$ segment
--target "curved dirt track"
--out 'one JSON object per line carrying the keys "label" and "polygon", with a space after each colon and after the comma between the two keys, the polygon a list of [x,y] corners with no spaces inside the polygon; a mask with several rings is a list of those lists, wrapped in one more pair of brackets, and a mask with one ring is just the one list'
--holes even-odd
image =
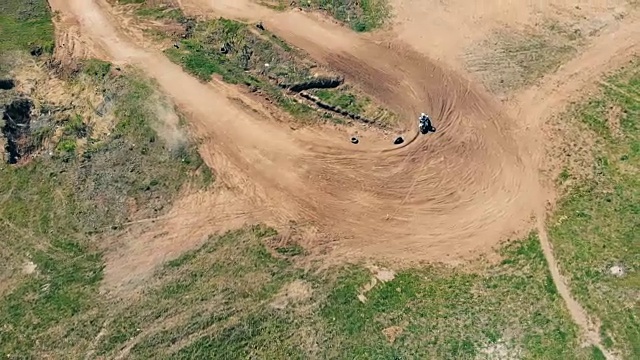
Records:
{"label": "curved dirt track", "polygon": [[[254,113],[227,98],[241,96],[221,84],[205,85],[184,74],[180,68],[127,36],[102,0],[50,0],[70,24],[76,21],[85,43],[94,53],[118,62],[140,65],[189,114],[196,134],[205,140],[200,150],[206,162],[218,172],[218,179],[234,193],[219,190],[217,196],[193,196],[180,201],[160,229],[149,228],[130,234],[139,238],[135,251],[143,261],[133,261],[130,254],[106,268],[107,283],[116,270],[128,280],[158,264],[150,261],[159,252],[169,256],[179,253],[184,242],[192,243],[214,231],[234,228],[244,221],[264,221],[280,224],[292,219],[312,222],[324,232],[339,238],[342,251],[415,260],[453,261],[485,249],[522,226],[533,212],[537,215],[541,241],[554,280],[576,323],[584,330],[588,343],[599,344],[599,332],[581,307],[572,298],[556,264],[544,228],[544,199],[537,171],[543,156],[544,140],[543,121],[604,68],[620,66],[638,47],[639,28],[633,18],[596,40],[589,49],[545,81],[520,95],[511,113],[518,117],[516,122],[502,114],[492,99],[451,71],[400,46],[378,45],[324,20],[294,12],[277,13],[241,0],[181,0],[181,6],[197,10],[203,6],[229,17],[262,20],[271,31],[310,53],[313,58],[341,72],[407,119],[406,129],[415,129],[416,114],[425,110],[432,114],[439,133],[418,137],[406,146],[394,148],[370,138],[355,148],[348,143],[346,133],[308,129],[294,132],[270,119],[266,111],[256,117],[257,104],[251,104]],[[159,250],[157,238],[164,238],[165,248]]]}
{"label": "curved dirt track", "polygon": [[[466,81],[441,66],[405,49],[377,45],[357,37],[346,30],[327,22],[318,22],[300,13],[273,14],[264,21],[269,28],[370,91],[372,95],[403,116],[409,129],[414,129],[418,113],[423,110],[432,114],[438,133],[418,137],[408,146],[397,148],[377,142],[370,146],[354,147],[344,137],[330,136],[315,129],[292,131],[282,125],[259,117],[226,98],[224,87],[201,84],[159,54],[138,45],[120,29],[102,2],[77,0],[65,1],[51,1],[55,9],[78,22],[81,32],[114,61],[139,65],[189,114],[196,134],[206,138],[201,150],[206,162],[215,169],[222,181],[256,209],[266,209],[267,221],[281,223],[291,220],[309,221],[325,232],[339,237],[342,250],[368,255],[401,257],[405,259],[453,261],[481,251],[522,227],[532,213],[534,201],[531,197],[531,165],[522,155],[509,120],[492,100]],[[326,47],[316,43],[323,38]]]}

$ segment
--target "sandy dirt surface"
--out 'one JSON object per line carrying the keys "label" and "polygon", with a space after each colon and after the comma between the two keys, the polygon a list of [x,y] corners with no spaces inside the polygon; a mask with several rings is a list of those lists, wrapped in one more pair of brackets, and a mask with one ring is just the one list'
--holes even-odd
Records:
{"label": "sandy dirt surface", "polygon": [[[537,226],[556,284],[577,323],[587,332],[590,344],[599,341],[583,309],[572,299],[555,263],[544,227],[545,206],[552,197],[540,176],[546,142],[553,141],[553,134],[544,133],[544,121],[601,73],[628,60],[637,49],[640,27],[633,13],[602,28],[590,44],[559,71],[519,94],[505,107],[459,71],[463,68],[457,60],[466,46],[504,23],[530,23],[546,11],[565,14],[566,6],[517,6],[510,2],[494,2],[475,10],[459,1],[438,2],[429,8],[424,1],[399,0],[394,2],[398,19],[391,34],[357,35],[328,19],[295,11],[278,13],[244,0],[182,0],[179,4],[189,12],[212,14],[252,21],[260,20],[272,32],[309,53],[317,61],[331,67],[370,92],[371,96],[402,116],[404,133],[411,141],[399,148],[374,138],[375,133],[365,134],[362,145],[352,146],[345,131],[312,127],[294,131],[231,86],[197,81],[137,37],[129,36],[121,21],[103,0],[50,0],[54,9],[59,11],[58,28],[69,26],[79,30],[85,45],[111,61],[141,66],[188,116],[194,133],[202,142],[200,151],[207,164],[217,172],[219,190],[182,199],[167,218],[154,220],[152,225],[134,224],[120,240],[121,250],[111,255],[106,270],[107,283],[117,286],[142,276],[164,260],[198,244],[209,234],[256,220],[278,226],[292,220],[311,224],[339,241],[335,255],[381,257],[414,261],[428,260],[454,263],[487,251],[504,238]],[[415,130],[418,112],[429,111],[438,129],[437,133],[419,137]],[[618,4],[591,2],[578,6],[594,16]],[[530,220],[533,215],[539,219],[536,226]],[[390,41],[395,36],[406,44]]]}
{"label": "sandy dirt surface", "polygon": [[[278,224],[292,219],[311,223],[341,239],[341,251],[360,255],[402,257],[411,260],[432,260],[455,261],[488,249],[499,240],[524,227],[532,212],[527,172],[527,159],[522,157],[511,122],[485,93],[444,67],[404,48],[390,48],[362,40],[344,28],[329,22],[316,21],[308,15],[294,12],[273,15],[264,24],[286,39],[372,91],[372,95],[404,116],[408,128],[415,129],[416,115],[423,109],[429,109],[439,130],[434,134],[416,137],[406,147],[394,148],[390,145],[353,147],[344,137],[329,136],[311,128],[293,132],[288,127],[258,117],[229,100],[226,88],[200,83],[163,57],[126,37],[102,3],[80,1],[52,2],[55,8],[79,22],[88,36],[115,61],[136,64],[145,69],[190,117],[195,133],[204,140],[201,152],[207,164],[215,170],[220,180],[252,208],[270,214],[266,220]],[[295,33],[295,28],[305,28],[309,31]]]}

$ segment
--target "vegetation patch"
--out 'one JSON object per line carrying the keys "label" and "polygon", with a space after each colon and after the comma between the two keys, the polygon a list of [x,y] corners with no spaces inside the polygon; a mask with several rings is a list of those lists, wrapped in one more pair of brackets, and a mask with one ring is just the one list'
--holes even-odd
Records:
{"label": "vegetation patch", "polygon": [[[570,124],[578,122],[575,126],[585,125],[596,143],[593,149],[589,171],[585,173],[566,172],[563,177],[572,179],[572,185],[563,198],[549,224],[549,233],[562,268],[570,278],[572,292],[588,311],[602,321],[602,333],[605,345],[624,353],[626,358],[640,358],[640,230],[640,62],[636,60],[618,73],[606,79],[600,95],[575,107],[565,118]],[[608,125],[610,113],[613,108],[620,109],[619,129],[613,129]]]}
{"label": "vegetation patch", "polygon": [[309,10],[315,10],[324,12],[330,15],[339,21],[349,25],[354,30],[360,32],[365,32],[374,30],[379,28],[386,24],[391,14],[391,9],[387,0],[298,0],[290,1],[282,0],[270,5],[277,9],[284,9],[287,4],[293,6]]}
{"label": "vegetation patch", "polygon": [[569,28],[553,21],[548,21],[538,28],[519,31],[499,31],[487,40],[479,43],[470,50],[466,57],[467,64],[471,71],[478,73],[485,84],[491,91],[501,94],[516,90],[533,83],[545,75],[553,72],[561,65],[571,58],[583,41],[582,33],[573,31]]}
{"label": "vegetation patch", "polygon": [[[394,117],[390,112],[382,108],[373,106],[370,99],[360,92],[350,88],[339,91],[341,95],[353,98],[353,104],[363,105],[357,109],[367,113],[362,114],[347,110],[351,116],[347,116],[341,113],[317,112],[318,106],[312,101],[306,101],[298,95],[301,91],[318,88],[325,89],[335,88],[343,83],[344,79],[328,70],[322,69],[298,49],[294,48],[259,24],[253,25],[222,18],[206,21],[197,21],[185,18],[180,9],[173,7],[167,3],[156,4],[146,3],[134,10],[138,17],[169,21],[189,28],[180,36],[173,36],[174,44],[164,52],[171,60],[183,66],[185,70],[204,81],[208,81],[215,76],[228,83],[246,86],[248,90],[277,105],[297,119],[304,121],[324,121],[328,118],[341,123],[352,120],[362,121],[374,116],[376,120],[370,122],[387,125],[387,118]],[[154,33],[160,30],[153,28]],[[168,25],[169,33],[172,26]]]}
{"label": "vegetation patch", "polygon": [[[18,120],[16,113],[20,113],[20,134],[16,139],[32,148],[31,157],[23,157],[18,165],[4,165],[0,167],[0,193],[7,195],[0,197],[0,261],[3,265],[0,272],[0,358],[80,357],[98,333],[107,315],[103,312],[106,300],[97,293],[103,267],[101,240],[111,232],[113,227],[130,218],[158,213],[170,204],[185,183],[201,186],[208,180],[200,166],[202,162],[192,146],[186,142],[181,149],[170,148],[152,129],[158,118],[152,101],[153,85],[130,68],[119,74],[112,73],[110,64],[94,60],[84,64],[81,72],[66,85],[87,89],[103,95],[105,101],[104,112],[117,118],[111,135],[102,137],[93,135],[93,125],[74,111],[79,109],[70,104],[53,105],[45,99],[30,99],[14,90],[2,91],[0,108],[5,109],[16,101],[29,104],[29,111],[17,111],[23,106],[14,106],[7,115]],[[4,46],[13,39],[4,37],[0,42]],[[85,100],[79,96],[73,99],[80,105]],[[40,2],[26,2],[38,9]]]}
{"label": "vegetation patch", "polygon": [[128,302],[113,302],[94,295],[110,311],[83,315],[93,325],[90,337],[101,331],[103,336],[97,338],[94,349],[97,356],[112,357],[123,353],[133,358],[205,358],[214,355],[223,358],[251,357],[264,358],[428,358],[482,358],[497,351],[509,357],[583,359],[590,358],[592,349],[579,349],[577,328],[572,324],[554,287],[536,236],[507,245],[502,249],[503,262],[475,272],[437,266],[410,269],[397,273],[394,278],[380,283],[369,289],[364,300],[358,296],[375,275],[358,265],[321,270],[299,268],[288,258],[275,255],[264,246],[276,232],[263,226],[254,226],[211,238],[200,249],[186,253],[159,269],[141,296]]}
{"label": "vegetation patch", "polygon": [[0,4],[0,32],[2,38],[0,41],[0,53],[13,50],[26,50],[36,54],[44,52],[49,53],[53,53],[54,43],[54,32],[53,25],[51,21],[51,14],[47,2],[40,0],[27,1],[19,0],[3,0]]}
{"label": "vegetation patch", "polygon": [[[486,350],[498,346],[504,348],[510,358],[573,358],[579,355],[576,330],[564,310],[562,302],[555,290],[536,236],[532,235],[528,239],[508,245],[502,250],[503,262],[480,273],[467,273],[448,268],[432,267],[398,272],[393,280],[379,284],[366,293],[366,301],[355,297],[371,276],[359,268],[352,268],[343,272],[336,285],[330,292],[321,313],[335,342],[330,357],[347,358],[361,357],[398,358],[418,357],[423,358],[480,358]],[[390,328],[395,335],[393,343],[386,340]]]}
{"label": "vegetation patch", "polygon": [[[319,269],[310,260],[304,269],[295,265],[307,255],[295,241],[268,241],[277,235],[273,229],[259,225],[210,237],[201,248],[186,253],[160,267],[139,295],[125,300],[109,298],[98,291],[104,265],[101,241],[124,221],[161,213],[186,182],[203,187],[210,179],[189,143],[168,144],[153,128],[158,119],[154,86],[132,69],[115,72],[108,63],[89,60],[71,81],[97,91],[104,100],[95,113],[112,114],[116,120],[109,136],[95,136],[93,124],[73,107],[64,110],[36,100],[30,116],[61,112],[61,116],[31,118],[25,137],[34,144],[53,143],[55,151],[31,158],[17,165],[3,165],[0,172],[0,271],[0,358],[113,358],[119,355],[131,358],[241,358],[292,359],[325,358],[490,358],[498,354],[507,358],[600,359],[603,354],[594,348],[580,349],[577,330],[553,284],[536,235],[504,245],[500,251],[502,262],[472,269],[434,265],[405,269],[369,288],[373,274],[363,266],[353,265]],[[625,350],[629,358],[637,358],[638,321],[637,235],[640,148],[638,134],[640,80],[636,65],[608,80],[601,99],[579,108],[574,113],[599,135],[603,151],[597,154],[592,176],[568,195],[549,228],[563,268],[571,274],[573,291],[589,310],[603,319],[603,334],[609,346]],[[285,94],[254,67],[240,73],[226,65],[240,60],[241,51],[215,63],[220,76],[229,76],[240,84],[248,79]],[[612,103],[620,107],[620,135],[614,139],[600,119]],[[353,90],[317,95],[346,107],[366,110],[366,104],[347,95]],[[228,35],[249,29],[229,23],[217,29]],[[200,55],[197,41],[187,54],[182,45],[173,56]],[[564,179],[576,176],[568,171]]]}
{"label": "vegetation patch", "polygon": [[181,10],[182,9],[173,7],[163,4],[159,6],[144,6],[137,9],[136,12],[137,16],[146,17],[158,20],[163,19],[171,20],[179,22],[183,22],[187,20],[187,18]]}
{"label": "vegetation patch", "polygon": [[242,84],[270,99],[286,111],[299,118],[312,116],[312,108],[294,100],[284,92],[283,86],[312,78],[311,65],[301,63],[292,55],[292,49],[283,45],[275,36],[267,34],[261,35],[251,30],[248,24],[222,19],[197,23],[192,36],[180,42],[179,48],[172,48],[165,51],[169,58],[180,64],[189,72],[201,79],[207,81],[214,75],[220,76],[223,81],[234,84]]}
{"label": "vegetation patch", "polygon": [[310,92],[326,104],[338,107],[353,114],[357,114],[366,119],[371,119],[371,121],[383,127],[393,125],[397,120],[396,115],[388,110],[377,105],[368,97],[358,90],[347,85],[332,89],[317,89]]}
{"label": "vegetation patch", "polygon": [[[334,87],[342,84],[342,79],[326,71],[319,70],[318,66],[308,60],[302,60],[303,54],[266,30],[251,27],[247,24],[221,18],[211,21],[197,23],[190,38],[181,40],[178,46],[165,50],[168,57],[181,65],[190,73],[205,81],[209,80],[212,76],[219,76],[225,82],[247,86],[249,90],[266,98],[297,118],[304,120],[323,120],[311,106],[300,100],[296,93],[303,89],[318,87]],[[331,90],[320,92],[335,101],[350,101],[350,108],[385,119],[394,117],[390,112],[371,104],[371,100],[352,89],[347,88],[334,94]],[[334,120],[339,121],[339,114]]]}

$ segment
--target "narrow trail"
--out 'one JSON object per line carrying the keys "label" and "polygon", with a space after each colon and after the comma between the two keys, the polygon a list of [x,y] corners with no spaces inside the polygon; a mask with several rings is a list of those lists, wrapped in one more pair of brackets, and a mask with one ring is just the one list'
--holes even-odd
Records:
{"label": "narrow trail", "polygon": [[[603,33],[578,55],[555,73],[545,78],[543,82],[520,94],[514,103],[512,109],[515,117],[522,119],[526,127],[544,129],[545,122],[552,116],[562,111],[570,101],[580,100],[586,90],[598,85],[598,80],[609,71],[622,67],[640,53],[640,30],[638,14],[633,12],[627,16],[613,28]],[[602,343],[599,320],[589,316],[586,310],[572,296],[568,281],[561,272],[548,236],[545,222],[547,215],[544,203],[540,203],[536,215],[536,228],[553,281],[573,320],[580,328],[586,345],[598,346],[608,360],[618,359],[617,355],[605,349]],[[534,149],[545,148],[545,143],[552,142],[557,135],[544,130],[537,133],[538,137],[532,138],[529,145],[533,148],[530,152],[539,169],[543,168],[543,163],[546,159],[545,154]],[[549,188],[553,188],[553,184],[545,184],[537,171],[539,197],[550,200]]]}
{"label": "narrow trail", "polygon": [[[158,264],[159,244],[168,246],[163,256],[178,251],[180,239],[195,238],[247,221],[262,221],[278,225],[291,220],[313,223],[322,232],[341,240],[336,254],[454,262],[485,252],[502,239],[529,227],[531,214],[536,216],[540,240],[554,281],[573,318],[585,334],[587,342],[601,347],[597,326],[592,325],[585,311],[572,297],[557,265],[545,230],[545,204],[549,197],[538,172],[544,157],[544,121],[582,87],[609,66],[629,57],[639,36],[635,20],[626,20],[612,33],[601,36],[583,54],[541,84],[522,94],[508,112],[486,92],[445,66],[398,44],[378,43],[316,16],[295,12],[278,13],[243,0],[181,0],[179,4],[189,11],[210,12],[228,17],[262,21],[269,30],[370,91],[370,95],[405,118],[405,129],[413,129],[417,113],[425,110],[433,116],[438,133],[419,137],[405,146],[396,148],[372,139],[371,143],[353,148],[344,134],[309,127],[295,132],[282,124],[270,121],[228,99],[239,95],[217,83],[203,84],[183,72],[181,68],[127,34],[104,0],[50,0],[51,6],[63,16],[57,25],[78,28],[93,52],[117,63],[139,65],[188,114],[194,134],[202,140],[200,151],[207,165],[216,170],[224,195],[183,200],[165,224],[155,229],[139,229],[132,235],[141,238],[139,248],[127,247],[106,266],[107,281],[122,282],[122,272],[129,281]],[[214,207],[200,215],[204,202]]]}
{"label": "narrow trail", "polygon": [[602,343],[600,332],[600,325],[598,321],[594,321],[590,319],[586,311],[572,296],[566,279],[561,273],[554,255],[553,250],[546,231],[546,226],[544,222],[544,217],[538,217],[537,227],[538,231],[538,236],[541,243],[543,252],[549,268],[555,286],[567,307],[571,317],[581,330],[584,344],[588,346],[596,346],[604,353],[606,360],[613,360],[618,358],[614,354],[606,350]]}

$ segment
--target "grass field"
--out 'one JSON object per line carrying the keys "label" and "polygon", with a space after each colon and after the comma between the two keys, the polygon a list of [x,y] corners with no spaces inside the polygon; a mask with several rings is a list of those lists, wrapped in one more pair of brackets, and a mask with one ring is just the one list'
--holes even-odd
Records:
{"label": "grass field", "polygon": [[[108,62],[90,61],[73,81],[95,89],[109,97],[117,123],[111,135],[102,139],[94,139],[80,117],[74,116],[61,123],[38,123],[60,129],[62,134],[55,152],[49,157],[39,157],[21,166],[2,166],[0,172],[0,227],[0,261],[3,265],[1,272],[0,303],[0,355],[4,358],[41,358],[46,355],[64,357],[69,350],[86,344],[89,329],[101,314],[100,306],[105,304],[97,294],[103,266],[101,241],[111,234],[113,228],[135,216],[161,213],[187,182],[202,187],[212,180],[210,172],[201,170],[198,175],[190,175],[202,165],[199,156],[187,143],[181,148],[169,149],[152,128],[158,117],[150,99],[154,91],[151,83],[130,69],[120,76],[111,75]],[[80,153],[76,145],[89,137],[89,145]],[[135,213],[130,210],[131,201],[137,205]]]}
{"label": "grass field", "polygon": [[[591,134],[596,140],[591,169],[585,174],[563,173],[563,181],[571,180],[574,185],[560,203],[549,225],[550,236],[563,269],[569,276],[574,294],[587,310],[602,321],[602,333],[606,345],[619,349],[624,349],[626,358],[640,358],[640,246],[640,62],[636,60],[620,72],[607,78],[600,95],[577,106],[567,117],[567,121],[579,121],[591,128]],[[624,275],[614,275],[610,272],[615,265],[623,269]]]}
{"label": "grass field", "polygon": [[511,29],[498,31],[489,38],[478,43],[471,49],[466,57],[466,61],[470,71],[478,73],[487,87],[494,93],[502,94],[517,90],[532,84],[539,80],[546,74],[553,73],[564,63],[573,56],[584,43],[584,38],[580,32],[574,32],[571,28],[549,20],[544,20],[539,28],[519,30]]}
{"label": "grass field", "polygon": [[317,358],[368,359],[411,358],[481,358],[495,352],[527,358],[590,359],[590,349],[578,349],[577,334],[550,279],[535,235],[503,248],[503,262],[475,273],[437,266],[404,271],[397,274],[393,280],[378,284],[364,294],[367,300],[363,303],[357,297],[372,278],[371,272],[360,266],[339,267],[320,272],[295,266],[304,254],[279,255],[265,247],[264,240],[276,233],[262,225],[250,228],[212,237],[203,247],[168,263],[156,273],[141,297],[129,302],[108,304],[109,314],[94,314],[90,335],[104,334],[95,344],[96,355],[112,357],[127,349],[132,358],[202,358],[214,355],[224,359],[248,358],[277,358],[300,359]]}

